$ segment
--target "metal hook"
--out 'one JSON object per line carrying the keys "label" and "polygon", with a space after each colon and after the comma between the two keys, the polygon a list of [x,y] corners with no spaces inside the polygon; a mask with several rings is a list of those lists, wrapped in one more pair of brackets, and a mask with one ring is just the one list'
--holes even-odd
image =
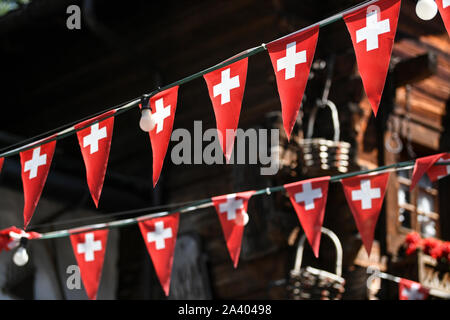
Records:
{"label": "metal hook", "polygon": [[[403,144],[398,133],[398,128],[399,126],[398,121],[395,121],[396,126],[396,130],[393,129],[394,118],[389,118],[387,131],[391,133],[390,134],[389,138],[385,141],[385,149],[391,153],[396,154],[400,153],[403,149]],[[392,146],[391,142],[394,142],[394,146]]]}

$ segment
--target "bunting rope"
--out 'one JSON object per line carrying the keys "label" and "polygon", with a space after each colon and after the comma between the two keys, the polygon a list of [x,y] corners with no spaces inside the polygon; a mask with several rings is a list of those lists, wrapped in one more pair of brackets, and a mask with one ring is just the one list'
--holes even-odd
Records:
{"label": "bunting rope", "polygon": [[[382,272],[377,267],[369,266],[367,269],[367,273],[371,275],[367,280],[367,287],[370,288],[372,280],[377,277],[394,282],[400,284],[403,278],[392,275],[388,273]],[[447,292],[439,289],[433,288],[426,288],[429,290],[429,294],[437,297],[449,299],[450,297],[450,293]],[[411,281],[413,280],[409,280],[407,281]]]}
{"label": "bunting rope", "polygon": [[[67,237],[71,235],[95,230],[115,228],[127,226],[140,222],[177,213],[191,213],[196,210],[206,208],[213,206],[212,198],[206,198],[200,200],[182,203],[187,205],[171,210],[152,213],[136,217],[88,225],[67,229],[42,233],[40,237],[31,240],[41,240]],[[401,162],[383,166],[373,169],[364,170],[343,174],[336,175],[330,177],[330,183],[340,182],[343,179],[361,175],[374,174],[379,174],[396,171],[413,169],[416,160]],[[267,195],[285,190],[284,186],[279,186],[269,187],[257,190],[252,196]],[[159,207],[150,207],[114,213],[110,216],[129,215],[154,210]],[[450,165],[450,161],[437,162],[433,165]],[[38,227],[51,226],[54,224],[43,224]],[[173,206],[177,206],[177,204],[172,204],[165,207]],[[70,224],[71,220],[62,223]],[[38,226],[30,226],[31,230]],[[91,219],[77,219],[77,221]],[[102,218],[100,217],[92,217],[95,218]]]}
{"label": "bunting rope", "polygon": [[[99,120],[82,127],[75,128],[75,125],[82,122],[96,117],[114,110],[115,112],[100,119],[103,120],[118,115],[138,106],[142,97],[150,98],[160,92],[168,89],[191,81],[211,72],[219,69],[256,54],[267,50],[265,42],[261,45],[244,51],[220,63],[162,87],[159,87],[149,93],[133,99],[114,107],[104,110],[81,119],[54,129],[4,148],[0,149],[0,158],[16,155],[23,151],[37,147],[43,144],[68,137],[88,127]],[[306,27],[272,41],[270,42],[275,42],[285,38],[305,31],[317,27],[323,27],[333,23],[342,19],[344,15],[359,9],[367,5],[381,1],[382,0],[367,0]]]}

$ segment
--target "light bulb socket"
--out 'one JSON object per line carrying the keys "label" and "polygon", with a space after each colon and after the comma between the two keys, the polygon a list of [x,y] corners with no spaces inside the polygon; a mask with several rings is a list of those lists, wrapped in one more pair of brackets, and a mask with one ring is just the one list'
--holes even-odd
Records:
{"label": "light bulb socket", "polygon": [[24,247],[25,248],[27,244],[29,239],[25,237],[21,237],[20,239],[20,243],[19,245],[20,247]]}

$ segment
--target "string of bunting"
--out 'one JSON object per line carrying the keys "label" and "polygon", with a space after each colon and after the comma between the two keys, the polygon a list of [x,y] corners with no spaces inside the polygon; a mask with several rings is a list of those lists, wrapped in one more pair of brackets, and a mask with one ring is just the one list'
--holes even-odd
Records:
{"label": "string of bunting", "polygon": [[398,294],[399,300],[425,300],[430,295],[448,299],[450,296],[448,293],[438,289],[425,287],[421,283],[389,274],[389,273],[382,272],[377,268],[370,265],[367,269],[367,273],[371,274],[367,280],[367,288],[370,289],[371,288],[373,279],[378,277],[380,278],[398,283]]}
{"label": "string of bunting", "polygon": [[[70,237],[74,252],[89,299],[96,299],[106,247],[108,232],[110,228],[124,227],[133,224],[138,224],[162,287],[165,293],[169,294],[171,272],[180,214],[214,206],[219,218],[227,247],[235,269],[238,264],[244,228],[249,219],[247,212],[248,202],[252,196],[286,191],[296,212],[297,216],[315,256],[318,258],[321,234],[316,230],[321,230],[325,211],[329,182],[341,182],[350,209],[353,215],[364,246],[369,256],[371,249],[376,225],[383,201],[391,171],[413,169],[413,179],[420,179],[419,175],[427,174],[431,181],[436,181],[450,174],[450,153],[442,153],[437,156],[431,156],[384,166],[373,169],[332,176],[328,176],[309,179],[278,186],[223,195],[191,202],[186,206],[172,210],[148,214],[137,217],[44,233],[26,232],[16,227],[11,227],[0,231],[0,249],[10,250],[22,245],[29,240],[40,240]],[[20,247],[21,252],[26,249]]]}

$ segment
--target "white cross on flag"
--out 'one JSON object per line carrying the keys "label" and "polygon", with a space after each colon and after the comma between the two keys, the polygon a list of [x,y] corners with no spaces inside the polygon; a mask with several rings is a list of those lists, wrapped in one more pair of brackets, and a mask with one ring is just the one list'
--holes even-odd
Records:
{"label": "white cross on flag", "polygon": [[20,152],[20,155],[22,172],[21,173],[24,192],[24,209],[23,213],[24,217],[24,229],[26,229],[31,219],[41,195],[47,178],[50,167],[56,144],[56,140],[49,142],[41,145],[35,148]]}
{"label": "white cross on flag", "polygon": [[321,237],[321,230],[323,222],[327,198],[328,192],[328,188],[330,177],[326,176],[324,177],[315,178],[283,185],[295,210],[301,225],[310,244],[315,256],[318,257]]}
{"label": "white cross on flag", "polygon": [[96,230],[83,233],[71,234],[70,238],[75,257],[76,257],[77,263],[80,269],[81,276],[88,298],[92,300],[96,300],[101,277],[108,235],[108,229]]}
{"label": "white cross on flag", "polygon": [[245,225],[248,220],[247,207],[248,209],[248,202],[250,198],[256,191],[249,191],[244,192],[213,197],[212,200],[220,221],[228,250],[235,269],[238,264],[243,234]]}
{"label": "white cross on flag", "polygon": [[175,213],[167,216],[146,220],[139,221],[139,226],[147,248],[154,266],[155,270],[166,296],[169,296],[170,283],[172,267],[179,221],[179,213]]}
{"label": "white cross on flag", "polygon": [[278,90],[281,102],[283,123],[286,134],[289,139],[299,111],[314,55],[319,31],[319,27],[317,26],[302,32],[296,33],[267,44],[268,52],[275,72]]}
{"label": "white cross on flag", "polygon": [[177,105],[178,90],[179,86],[175,86],[157,94],[150,98],[150,107],[152,111],[151,115],[155,121],[155,127],[149,133],[153,156],[153,186],[155,187],[159,179],[162,169],[165,157],[172,132],[174,119]]}
{"label": "white cross on flag", "polygon": [[388,172],[376,175],[364,175],[343,179],[341,181],[345,196],[354,218],[364,246],[369,256],[370,256],[371,248],[373,241],[375,228],[382,205],[389,177],[389,172]]}
{"label": "white cross on flag", "polygon": [[420,283],[405,279],[401,278],[399,284],[399,300],[424,300],[428,297],[429,293],[429,289],[425,288]]}
{"label": "white cross on flag", "polygon": [[96,207],[98,207],[99,198],[101,194],[109,157],[112,136],[114,124],[114,110],[111,111],[76,125],[74,129],[85,128],[77,131],[77,135],[86,169],[86,175],[89,188],[91,195]]}
{"label": "white cross on flag", "polygon": [[[427,172],[427,174],[432,182],[436,181],[449,175],[450,173],[450,164],[444,164],[442,165],[434,165],[429,168]],[[446,153],[440,157],[439,158],[436,162],[438,163],[443,162],[450,162],[450,153]]]}
{"label": "white cross on flag", "polygon": [[448,34],[450,35],[450,0],[435,0],[436,3],[442,19],[443,21]]}
{"label": "white cross on flag", "polygon": [[400,0],[381,0],[343,16],[351,37],[355,51],[359,72],[369,101],[376,117],[384,86],[387,74],[396,31],[400,7]]}
{"label": "white cross on flag", "polygon": [[244,58],[227,66],[204,75],[205,80],[207,85],[210,98],[212,102],[215,115],[219,141],[228,164],[233,148],[236,130],[238,125],[241,107],[246,81],[248,58]]}

